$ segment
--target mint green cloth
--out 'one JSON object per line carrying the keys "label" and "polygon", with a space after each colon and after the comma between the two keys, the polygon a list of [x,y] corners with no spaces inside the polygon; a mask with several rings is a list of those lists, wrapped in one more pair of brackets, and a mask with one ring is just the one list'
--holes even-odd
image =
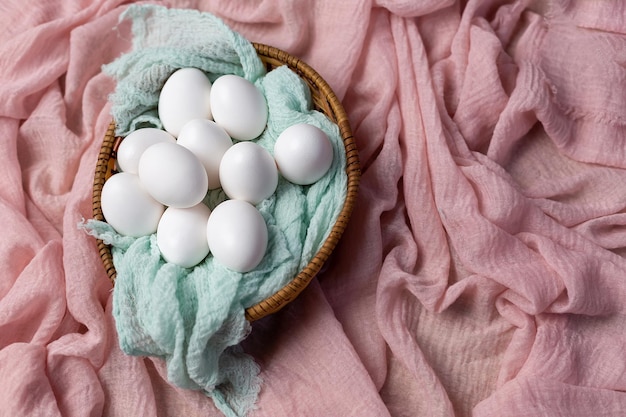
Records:
{"label": "mint green cloth", "polygon": [[[245,319],[245,309],[277,291],[300,271],[321,247],[340,211],[346,190],[345,155],[338,128],[321,113],[313,110],[308,86],[286,66],[267,72],[251,44],[213,15],[190,10],[179,10],[150,5],[132,5],[120,18],[132,22],[134,48],[103,69],[118,81],[115,91],[110,98],[118,135],[125,135],[139,127],[161,127],[156,111],[159,91],[168,76],[178,68],[195,67],[204,70],[212,81],[225,73],[238,74],[253,82],[265,94],[269,112],[268,126],[257,142],[272,153],[275,140],[284,129],[296,123],[311,123],[327,133],[334,147],[334,161],[327,175],[311,186],[296,186],[281,178],[275,194],[257,205],[268,226],[269,238],[268,250],[261,264],[253,271],[243,274],[226,269],[210,255],[196,267],[188,269],[164,262],[157,247],[155,235],[133,238],[118,235],[107,223],[89,220],[81,227],[111,245],[117,276],[113,298],[113,311],[121,348],[126,354],[162,357],[167,363],[168,379],[177,386],[204,391],[227,416],[243,416],[253,407],[262,384],[257,363],[238,346],[250,331],[250,325]],[[205,202],[211,209],[226,198],[220,189],[207,194]]]}

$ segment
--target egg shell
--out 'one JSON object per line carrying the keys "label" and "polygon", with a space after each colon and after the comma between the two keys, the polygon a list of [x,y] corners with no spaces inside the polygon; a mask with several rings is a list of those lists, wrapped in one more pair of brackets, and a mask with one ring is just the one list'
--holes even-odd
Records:
{"label": "egg shell", "polygon": [[159,222],[156,234],[158,247],[164,260],[186,268],[190,268],[200,263],[209,253],[209,249],[206,231],[207,224],[211,211],[206,205],[200,203],[188,208],[180,208],[170,207],[165,210]]}
{"label": "egg shell", "polygon": [[244,200],[255,205],[272,195],[276,190],[278,182],[278,171],[273,157],[266,149],[254,142],[244,142],[237,143],[228,149],[223,156],[219,169],[220,182],[226,195],[232,199]]}
{"label": "egg shell", "polygon": [[166,206],[182,208],[194,206],[203,200],[208,190],[208,180],[205,168],[197,157],[188,149],[175,143],[162,142],[151,146],[145,150],[139,161],[138,174],[141,181],[145,188],[152,197]]}
{"label": "egg shell", "polygon": [[241,141],[251,140],[261,135],[267,124],[268,115],[267,104],[264,96],[256,86],[245,78],[231,74],[227,74],[216,79],[211,87],[210,102],[214,121],[223,128],[234,139]]}
{"label": "egg shell", "polygon": [[196,68],[182,68],[172,73],[163,86],[160,93],[158,103],[158,114],[165,130],[177,138],[183,126],[189,121],[198,118],[203,118],[212,119],[210,102],[211,82],[203,72]]}
{"label": "egg shell", "polygon": [[251,271],[259,265],[266,253],[268,242],[268,229],[263,217],[259,211],[250,203],[240,200],[226,200],[214,208],[208,220],[206,229],[208,244],[211,252],[217,262],[234,271],[243,273]]}
{"label": "egg shell", "polygon": [[117,162],[120,170],[125,172],[137,174],[138,170],[138,162],[145,149],[154,144],[161,142],[168,142],[175,143],[176,139],[170,134],[163,130],[155,128],[141,128],[132,132],[125,137],[120,144],[117,151]]}
{"label": "egg shell", "polygon": [[106,222],[122,235],[136,237],[150,235],[156,231],[161,216],[165,209],[163,205],[152,198],[142,185],[138,176],[134,174],[121,172],[111,176],[104,184],[101,193],[101,208]]}
{"label": "egg shell", "polygon": [[290,182],[301,185],[309,185],[321,179],[332,165],[333,157],[333,147],[325,132],[313,125],[303,123],[290,126],[281,133],[274,144],[274,158],[282,176]]}
{"label": "egg shell", "polygon": [[178,144],[185,147],[193,152],[202,163],[207,173],[209,189],[216,189],[221,186],[219,178],[219,165],[224,154],[233,144],[232,140],[225,130],[218,125],[213,121],[205,119],[194,119],[184,125],[178,137]]}

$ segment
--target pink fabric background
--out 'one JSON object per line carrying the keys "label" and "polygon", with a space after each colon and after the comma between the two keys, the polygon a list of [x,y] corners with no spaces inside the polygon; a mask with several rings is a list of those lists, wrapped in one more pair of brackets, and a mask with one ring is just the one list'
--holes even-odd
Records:
{"label": "pink fabric background", "polygon": [[[327,80],[346,106],[359,148],[363,172],[360,196],[350,224],[326,271],[295,302],[277,314],[256,323],[244,347],[261,364],[264,384],[254,416],[619,416],[626,410],[626,7],[621,2],[579,1],[334,1],[169,1],[160,4],[212,11],[251,40],[271,44],[303,58]],[[111,288],[92,239],[76,227],[78,222],[91,216],[91,183],[98,150],[109,120],[107,96],[115,86],[99,69],[129,47],[128,27],[114,28],[124,6],[120,0],[29,1],[5,0],[0,4],[0,225],[0,416],[194,416],[219,415],[209,398],[168,385],[160,361],[125,356],[119,350],[111,316]]]}

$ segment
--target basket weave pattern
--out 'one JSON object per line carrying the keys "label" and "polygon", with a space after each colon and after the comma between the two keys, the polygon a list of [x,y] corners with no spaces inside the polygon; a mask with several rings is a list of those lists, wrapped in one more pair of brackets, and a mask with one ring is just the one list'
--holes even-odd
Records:
{"label": "basket weave pattern", "polygon": [[[328,84],[314,69],[299,59],[277,48],[257,43],[253,43],[259,57],[269,71],[285,64],[300,76],[309,86],[315,109],[321,112],[338,125],[345,149],[346,154],[347,192],[341,211],[328,236],[317,253],[296,276],[274,294],[246,309],[246,318],[250,321],[254,321],[279,310],[298,296],[318,273],[336,246],[348,223],[357,195],[360,177],[360,167],[358,153],[345,110]],[[104,183],[115,171],[116,150],[122,138],[115,136],[115,122],[112,121],[107,130],[98,156],[93,185],[93,216],[95,220],[105,221],[101,207],[101,193]],[[115,283],[116,273],[110,247],[98,239],[97,247],[105,269],[111,281]]]}

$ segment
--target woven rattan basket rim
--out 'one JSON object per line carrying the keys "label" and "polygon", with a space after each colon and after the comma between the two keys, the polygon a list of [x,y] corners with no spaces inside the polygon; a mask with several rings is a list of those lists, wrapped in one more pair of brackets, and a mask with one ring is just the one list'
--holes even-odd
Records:
{"label": "woven rattan basket rim", "polygon": [[[360,178],[360,167],[357,149],[347,115],[341,103],[325,80],[312,68],[301,60],[277,48],[257,43],[253,43],[259,57],[270,70],[282,65],[287,65],[304,79],[310,87],[315,107],[324,113],[338,125],[345,149],[346,156],[347,193],[339,215],[326,239],[319,250],[308,263],[293,279],[271,296],[246,309],[246,318],[251,321],[257,320],[279,310],[297,297],[318,273],[336,246],[346,227],[352,212],[356,200]],[[100,203],[100,197],[103,185],[115,168],[115,152],[122,138],[115,137],[115,122],[112,121],[107,130],[99,154],[94,177],[92,206],[94,219],[104,221]],[[105,269],[111,281],[115,283],[116,273],[110,248],[101,240],[97,240],[97,247]]]}

